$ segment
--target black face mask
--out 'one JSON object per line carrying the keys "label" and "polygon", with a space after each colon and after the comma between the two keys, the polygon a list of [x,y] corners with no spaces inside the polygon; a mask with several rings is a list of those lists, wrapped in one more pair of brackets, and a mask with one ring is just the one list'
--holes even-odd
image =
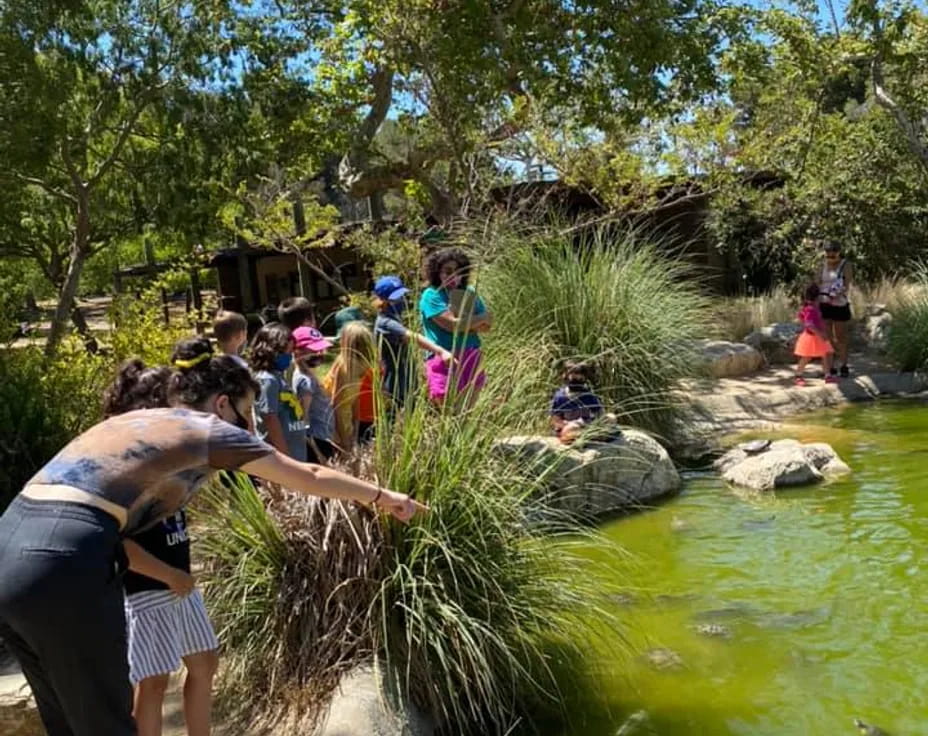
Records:
{"label": "black face mask", "polygon": [[309,367],[314,368],[320,366],[324,361],[324,356],[312,356],[305,361]]}
{"label": "black face mask", "polygon": [[577,382],[573,381],[568,381],[567,385],[569,390],[573,392],[580,392],[588,390],[588,383],[584,381]]}
{"label": "black face mask", "polygon": [[243,430],[247,430],[249,426],[249,422],[245,417],[241,415],[234,403],[230,401],[230,405],[235,415],[235,420],[233,423],[235,426]]}

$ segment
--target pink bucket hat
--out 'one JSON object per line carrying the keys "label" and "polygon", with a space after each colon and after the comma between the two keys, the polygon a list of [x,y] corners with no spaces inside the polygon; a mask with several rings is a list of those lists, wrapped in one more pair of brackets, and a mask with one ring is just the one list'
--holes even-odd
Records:
{"label": "pink bucket hat", "polygon": [[307,350],[315,352],[321,352],[331,347],[333,343],[324,337],[319,330],[309,327],[303,326],[294,330],[292,334],[296,349],[301,350]]}

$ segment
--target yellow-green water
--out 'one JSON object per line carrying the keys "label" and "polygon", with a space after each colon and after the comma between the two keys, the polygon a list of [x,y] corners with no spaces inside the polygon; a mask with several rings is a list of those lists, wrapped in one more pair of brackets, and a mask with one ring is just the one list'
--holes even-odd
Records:
{"label": "yellow-green water", "polygon": [[[789,434],[804,441],[829,441],[855,471],[848,479],[806,490],[785,491],[754,498],[736,495],[711,474],[689,476],[683,495],[654,510],[613,522],[602,531],[632,554],[628,583],[641,591],[611,600],[627,624],[629,640],[637,652],[663,647],[679,654],[681,667],[659,671],[640,656],[613,665],[622,708],[647,710],[656,733],[665,736],[705,734],[713,736],[831,736],[857,733],[851,722],[857,716],[899,736],[928,733],[928,422],[928,404],[878,404],[814,415],[792,427]],[[718,623],[731,631],[729,639],[704,636],[693,628],[702,623]],[[591,736],[614,736],[621,718],[608,726],[582,729]]]}

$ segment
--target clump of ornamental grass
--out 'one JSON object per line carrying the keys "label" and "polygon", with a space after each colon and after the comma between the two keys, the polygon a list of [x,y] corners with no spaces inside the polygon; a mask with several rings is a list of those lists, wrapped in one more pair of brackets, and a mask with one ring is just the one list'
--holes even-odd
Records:
{"label": "clump of ornamental grass", "polygon": [[495,450],[494,443],[505,434],[535,431],[543,417],[548,388],[539,392],[547,366],[532,361],[536,342],[524,339],[507,347],[508,354],[522,356],[521,370],[507,369],[494,348],[488,349],[489,386],[470,408],[435,408],[421,395],[390,424],[382,415],[376,440],[357,467],[394,490],[410,493],[431,507],[429,512],[406,526],[337,502],[308,502],[286,493],[265,508],[260,495],[244,483],[231,492],[216,486],[202,520],[210,605],[225,644],[225,689],[267,713],[296,712],[309,719],[342,673],[358,663],[373,662],[384,673],[391,693],[414,702],[432,716],[443,734],[501,734],[566,719],[562,704],[578,692],[590,694],[582,713],[600,710],[591,652],[622,648],[620,629],[611,611],[602,609],[603,587],[593,565],[577,546],[606,545],[590,528],[582,528],[544,504],[542,491],[547,469]]}
{"label": "clump of ornamental grass", "polygon": [[[701,368],[693,347],[696,340],[706,333],[708,303],[690,266],[642,230],[612,225],[563,235],[551,229],[521,232],[504,229],[482,237],[487,243],[481,246],[488,264],[479,273],[479,287],[496,318],[493,342],[523,344],[526,336],[539,342],[538,358],[552,366],[558,359],[581,358],[594,362],[599,372],[598,390],[623,423],[665,434],[672,427],[679,404],[673,389],[680,379],[697,375]],[[555,375],[553,366],[543,378],[549,386]]]}
{"label": "clump of ornamental grass", "polygon": [[905,371],[924,370],[928,365],[928,265],[923,264],[916,267],[913,272],[910,288],[900,292],[897,297],[888,338],[888,352],[899,368]]}

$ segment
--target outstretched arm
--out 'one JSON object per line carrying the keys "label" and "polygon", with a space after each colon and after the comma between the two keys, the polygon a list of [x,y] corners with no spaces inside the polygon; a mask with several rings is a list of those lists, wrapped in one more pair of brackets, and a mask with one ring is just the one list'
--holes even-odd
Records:
{"label": "outstretched arm", "polygon": [[406,338],[413,341],[422,349],[430,352],[438,356],[446,362],[450,362],[454,359],[451,352],[439,346],[435,343],[427,338],[423,335],[409,331]]}
{"label": "outstretched arm", "polygon": [[246,463],[241,467],[241,471],[304,494],[329,498],[355,501],[367,504],[375,503],[401,521],[407,521],[418,512],[427,510],[426,506],[412,499],[405,494],[400,494],[353,477],[328,467],[299,462],[278,451]]}

